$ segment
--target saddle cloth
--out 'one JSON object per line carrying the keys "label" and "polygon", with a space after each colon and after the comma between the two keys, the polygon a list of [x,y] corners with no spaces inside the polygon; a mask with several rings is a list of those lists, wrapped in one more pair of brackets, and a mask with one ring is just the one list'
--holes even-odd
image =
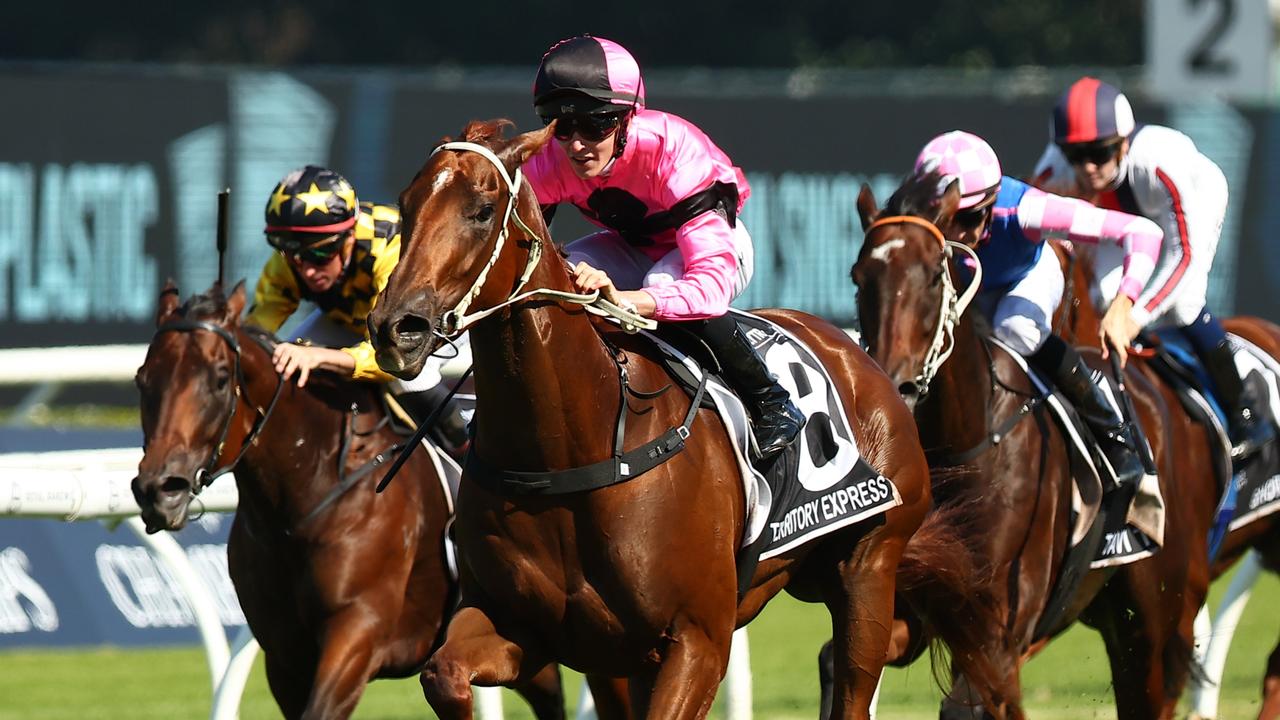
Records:
{"label": "saddle cloth", "polygon": [[[714,375],[709,376],[706,391],[731,438],[744,486],[746,501],[746,528],[741,546],[759,550],[759,559],[770,558],[846,526],[879,515],[903,502],[894,483],[869,466],[860,454],[842,402],[826,369],[804,343],[764,318],[736,310],[730,310],[746,336],[807,418],[801,438],[785,452],[755,468],[748,460],[751,432],[747,413],[739,397]],[[697,386],[705,371],[695,359],[657,335],[646,333],[668,359],[668,365],[683,384]]]}
{"label": "saddle cloth", "polygon": [[[1163,543],[1165,528],[1165,507],[1157,476],[1145,474],[1136,488],[1118,488],[1103,498],[1100,469],[1085,438],[1088,434],[1082,421],[1070,406],[1069,402],[1014,350],[993,337],[991,342],[1008,354],[1028,375],[1039,392],[1047,395],[1046,404],[1069,440],[1068,446],[1072,456],[1072,474],[1075,479],[1072,496],[1073,524],[1071,538],[1072,549],[1084,542],[1098,542],[1089,565],[1090,569],[1124,565],[1152,555]],[[1124,416],[1108,385],[1104,387],[1113,407]],[[1100,523],[1101,533],[1093,531],[1095,523]]]}
{"label": "saddle cloth", "polygon": [[[1173,387],[1187,411],[1211,427],[1211,436],[1217,437],[1217,461],[1215,465],[1223,491],[1216,511],[1214,525],[1209,539],[1211,556],[1215,554],[1222,539],[1226,534],[1280,510],[1280,449],[1273,441],[1233,469],[1230,460],[1230,442],[1227,436],[1225,414],[1219,401],[1209,390],[1212,386],[1204,369],[1182,334],[1176,330],[1159,333],[1160,345],[1172,362],[1182,366],[1182,372],[1160,373]],[[1236,366],[1244,384],[1252,389],[1256,397],[1266,399],[1264,405],[1255,409],[1261,414],[1260,421],[1274,423],[1280,416],[1280,365],[1267,353],[1244,338],[1228,334]]]}

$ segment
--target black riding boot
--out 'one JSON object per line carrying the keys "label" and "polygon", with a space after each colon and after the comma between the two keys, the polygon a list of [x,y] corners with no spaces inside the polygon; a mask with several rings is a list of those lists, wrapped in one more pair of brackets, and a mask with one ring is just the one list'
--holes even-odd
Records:
{"label": "black riding boot", "polygon": [[721,366],[723,379],[741,396],[752,418],[753,432],[761,459],[766,459],[782,451],[797,438],[805,422],[804,416],[791,400],[788,391],[779,384],[731,316],[725,316],[687,323],[688,327],[706,342]]}
{"label": "black riding boot", "polygon": [[1227,417],[1229,438],[1232,445],[1232,459],[1244,458],[1275,437],[1275,432],[1270,423],[1264,421],[1256,410],[1264,401],[1244,385],[1239,375],[1229,343],[1224,340],[1207,352],[1200,355],[1201,359],[1217,391],[1217,396]]}
{"label": "black riding boot", "polygon": [[1137,444],[1129,424],[1124,421],[1098,384],[1110,382],[1105,376],[1100,375],[1095,382],[1093,373],[1076,350],[1055,335],[1051,335],[1042,348],[1030,358],[1036,365],[1050,374],[1059,390],[1065,395],[1088,426],[1113,471],[1118,485],[1137,484],[1145,473],[1137,448]]}

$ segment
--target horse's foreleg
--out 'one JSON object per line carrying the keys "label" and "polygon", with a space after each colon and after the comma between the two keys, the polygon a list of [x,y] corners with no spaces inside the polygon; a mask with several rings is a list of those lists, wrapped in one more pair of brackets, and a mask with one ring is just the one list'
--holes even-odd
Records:
{"label": "horse's foreleg", "polygon": [[[651,720],[699,720],[706,717],[727,667],[730,649],[731,627],[720,639],[713,639],[700,627],[686,625],[672,633],[648,695],[648,707],[645,716]],[[638,699],[644,692],[639,682],[631,686],[632,697]]]}
{"label": "horse's foreleg", "polygon": [[294,720],[300,717],[307,702],[310,691],[310,685],[303,669],[296,666],[297,658],[285,658],[277,652],[266,652],[263,657],[268,685],[273,697],[281,711],[282,716],[288,720]]}
{"label": "horse's foreleg", "polygon": [[900,543],[879,541],[868,538],[863,540],[850,559],[840,564],[839,573],[828,586],[826,603],[831,614],[833,634],[832,644],[833,684],[829,718],[864,720],[870,717],[870,704],[888,655],[893,618],[895,579],[902,548]]}
{"label": "horse's foreleg", "polygon": [[563,720],[565,716],[565,703],[559,665],[555,663],[549,663],[540,671],[527,681],[517,685],[513,688],[529,704],[538,720]]}
{"label": "horse's foreleg", "polygon": [[311,695],[301,718],[346,718],[352,714],[372,674],[371,664],[374,638],[381,619],[370,614],[364,606],[353,606],[330,618],[324,624],[320,658],[315,671]]}
{"label": "horse's foreleg", "polygon": [[1266,672],[1262,685],[1263,702],[1259,711],[1258,720],[1277,720],[1280,716],[1280,646],[1277,646],[1268,658]]}
{"label": "horse's foreleg", "polygon": [[591,691],[594,702],[597,719],[602,720],[630,720],[634,717],[629,700],[629,688],[626,678],[614,678],[592,675],[588,675],[586,679]]}
{"label": "horse's foreleg", "polygon": [[532,677],[544,668],[546,661],[536,662],[527,656],[521,646],[499,634],[490,618],[478,607],[468,606],[459,610],[450,621],[445,642],[433,655],[422,672],[420,680],[426,699],[441,720],[473,720],[471,685],[490,686],[510,686]]}
{"label": "horse's foreleg", "polygon": [[[1104,638],[1108,654],[1118,717],[1136,720],[1155,720],[1163,717],[1164,702],[1164,670],[1161,654],[1162,649],[1146,628],[1142,627],[1144,618],[1140,615],[1133,617],[1116,617],[1117,613],[1112,610],[1108,622],[1099,628]],[[1120,607],[1132,607],[1127,602]]]}

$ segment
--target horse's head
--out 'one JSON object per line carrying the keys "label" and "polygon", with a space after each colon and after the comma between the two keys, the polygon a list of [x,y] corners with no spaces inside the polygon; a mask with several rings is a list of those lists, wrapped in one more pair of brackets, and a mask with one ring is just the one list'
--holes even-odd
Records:
{"label": "horse's head", "polygon": [[446,142],[435,150],[399,198],[402,217],[400,260],[368,321],[379,364],[388,373],[406,378],[415,376],[443,339],[456,334],[485,310],[501,305],[517,293],[537,264],[546,232],[533,190],[524,182],[518,167],[550,140],[552,127],[506,140],[502,136],[507,120],[468,123],[459,142]]}
{"label": "horse's head", "polygon": [[952,252],[944,237],[960,200],[958,187],[953,182],[939,199],[937,189],[941,179],[935,172],[911,177],[891,196],[883,212],[878,211],[871,189],[864,185],[856,202],[865,234],[865,240],[850,276],[858,288],[857,305],[864,341],[871,356],[896,384],[911,407],[923,396],[940,360],[940,343],[951,328],[945,328],[947,308],[956,300],[948,262]]}
{"label": "horse's head", "polygon": [[135,381],[141,396],[141,419],[144,436],[144,455],[131,487],[149,532],[180,529],[186,522],[189,502],[221,455],[221,447],[236,411],[241,377],[236,333],[246,297],[243,282],[226,298],[218,285],[180,305],[177,288],[171,281],[160,294],[156,331]]}

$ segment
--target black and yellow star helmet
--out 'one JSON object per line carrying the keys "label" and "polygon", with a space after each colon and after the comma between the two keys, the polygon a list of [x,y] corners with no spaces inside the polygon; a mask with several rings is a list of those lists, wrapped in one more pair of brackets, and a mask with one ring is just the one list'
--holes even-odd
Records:
{"label": "black and yellow star helmet", "polygon": [[273,246],[281,242],[291,245],[306,245],[348,230],[355,224],[358,212],[358,203],[353,186],[344,177],[330,169],[309,165],[285,176],[270,195],[265,211],[265,233]]}

